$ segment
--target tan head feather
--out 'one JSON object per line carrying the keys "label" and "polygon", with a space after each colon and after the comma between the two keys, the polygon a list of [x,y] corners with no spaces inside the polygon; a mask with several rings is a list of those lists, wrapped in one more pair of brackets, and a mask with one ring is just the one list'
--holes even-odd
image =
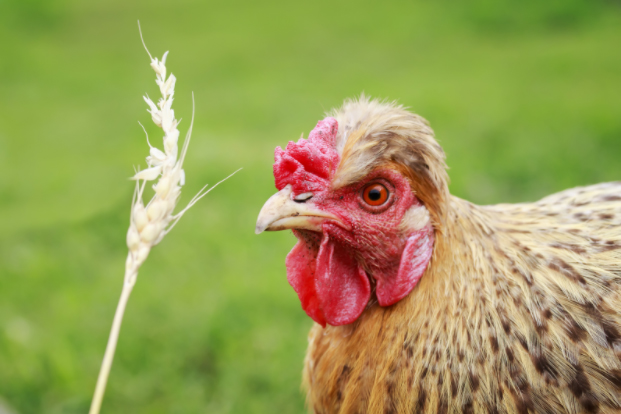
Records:
{"label": "tan head feather", "polygon": [[362,94],[359,99],[347,100],[342,107],[329,114],[338,120],[339,127],[336,143],[337,149],[341,154],[341,161],[333,181],[333,187],[338,188],[357,182],[373,170],[380,167],[396,169],[410,180],[413,191],[429,210],[434,224],[438,230],[445,217],[445,205],[448,195],[448,177],[446,173],[445,154],[435,139],[433,131],[425,119],[408,111],[402,106],[395,103],[372,100]]}

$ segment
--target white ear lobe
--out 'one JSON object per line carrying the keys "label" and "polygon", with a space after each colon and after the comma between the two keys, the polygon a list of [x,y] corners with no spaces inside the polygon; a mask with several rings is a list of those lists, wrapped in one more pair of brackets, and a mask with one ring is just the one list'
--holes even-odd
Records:
{"label": "white ear lobe", "polygon": [[430,222],[430,216],[428,211],[425,206],[421,204],[422,205],[415,205],[406,211],[400,224],[400,229],[403,233],[408,234],[414,231],[418,231],[427,226]]}

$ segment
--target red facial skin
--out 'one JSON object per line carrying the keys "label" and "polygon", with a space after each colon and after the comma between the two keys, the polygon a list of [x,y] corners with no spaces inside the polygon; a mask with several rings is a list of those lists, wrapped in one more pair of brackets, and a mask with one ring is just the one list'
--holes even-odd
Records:
{"label": "red facial skin", "polygon": [[[297,293],[307,314],[319,324],[344,325],[355,321],[364,310],[371,296],[371,280],[375,281],[375,292],[380,306],[389,306],[399,301],[413,289],[426,268],[433,250],[433,229],[428,225],[422,229],[405,233],[400,226],[406,211],[421,203],[412,193],[408,180],[392,169],[377,169],[355,184],[334,190],[329,185],[340,159],[333,146],[337,128],[336,120],[327,118],[320,121],[307,140],[301,140],[297,143],[290,142],[285,151],[277,147],[274,169],[277,187],[281,189],[288,185],[292,186],[293,196],[309,192],[313,193],[312,198],[306,201],[309,205],[337,216],[341,223],[331,220],[324,222],[321,233],[307,230],[293,230],[298,242],[286,259],[288,281]],[[363,200],[363,188],[372,183],[381,183],[389,192],[388,200],[379,206],[371,206]]]}

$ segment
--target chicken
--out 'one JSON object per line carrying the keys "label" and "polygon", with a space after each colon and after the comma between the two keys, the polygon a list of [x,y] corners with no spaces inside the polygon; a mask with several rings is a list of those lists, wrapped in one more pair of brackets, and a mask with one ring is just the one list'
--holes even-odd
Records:
{"label": "chicken", "polygon": [[276,149],[274,169],[277,192],[260,211],[256,231],[292,229],[298,241],[286,259],[287,278],[299,297],[304,311],[316,322],[310,332],[303,376],[309,408],[318,413],[621,413],[621,181],[571,189],[530,204],[478,206],[449,194],[444,154],[426,121],[399,105],[362,98],[347,102],[318,124],[308,137]]}

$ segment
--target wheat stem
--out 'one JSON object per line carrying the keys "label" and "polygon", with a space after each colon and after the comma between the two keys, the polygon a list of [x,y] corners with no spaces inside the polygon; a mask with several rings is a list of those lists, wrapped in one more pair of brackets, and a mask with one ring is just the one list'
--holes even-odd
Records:
{"label": "wheat stem", "polygon": [[[96,387],[90,409],[88,414],[98,414],[100,410],[115,352],[117,344],[123,317],[128,300],[136,281],[136,277],[129,277],[126,270],[125,281],[115,313],[111,330],[97,381]],[[137,274],[137,268],[131,270]]]}

